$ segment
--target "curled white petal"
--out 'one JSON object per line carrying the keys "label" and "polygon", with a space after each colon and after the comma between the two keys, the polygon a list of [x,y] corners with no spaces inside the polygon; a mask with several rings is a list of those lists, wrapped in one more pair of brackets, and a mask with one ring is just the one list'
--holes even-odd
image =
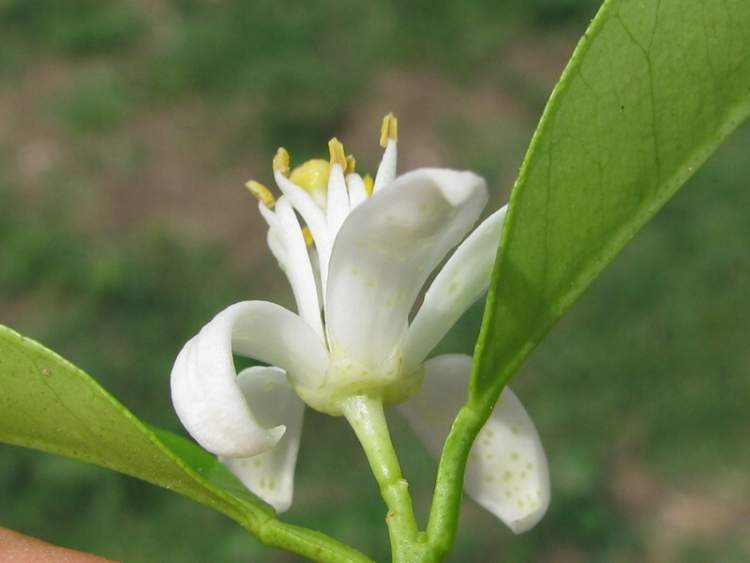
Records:
{"label": "curled white petal", "polygon": [[221,312],[184,346],[175,363],[171,375],[172,402],[181,421],[190,434],[206,449],[218,455],[228,457],[248,457],[266,451],[275,445],[284,433],[284,426],[266,428],[256,419],[240,390],[232,357],[233,352],[282,367],[294,380],[313,387],[323,380],[328,364],[327,352],[319,336],[298,316],[275,304],[261,301],[249,301],[235,304]]}
{"label": "curled white petal", "polygon": [[441,169],[420,169],[402,176],[351,211],[334,242],[325,297],[326,323],[331,350],[339,350],[356,363],[374,369],[393,353],[405,331],[410,310],[425,280],[450,249],[460,241],[477,219],[488,197],[484,180],[473,173]]}
{"label": "curled white petal", "polygon": [[504,206],[486,219],[462,242],[432,282],[416,315],[409,327],[404,346],[404,358],[405,370],[409,372],[421,364],[428,354],[439,342],[460,317],[489,287],[492,270],[508,206]]}
{"label": "curled white petal", "polygon": [[[465,490],[475,501],[500,519],[517,534],[531,529],[542,517],[548,508],[550,495],[548,464],[536,428],[516,396],[506,387],[499,399],[490,417],[476,438],[468,459],[464,483]],[[438,456],[453,419],[464,400],[471,366],[471,358],[463,355],[443,355],[425,362],[426,371],[422,389],[411,399],[399,408],[433,455]]]}
{"label": "curled white petal", "polygon": [[251,457],[234,458],[220,457],[221,461],[236,475],[248,489],[275,508],[278,513],[285,511],[291,506],[294,487],[294,475],[303,419],[304,405],[287,381],[284,371],[274,367],[252,367],[241,372],[238,377],[239,386],[250,409],[261,424],[268,427],[282,425],[286,427],[285,434],[272,449]]}

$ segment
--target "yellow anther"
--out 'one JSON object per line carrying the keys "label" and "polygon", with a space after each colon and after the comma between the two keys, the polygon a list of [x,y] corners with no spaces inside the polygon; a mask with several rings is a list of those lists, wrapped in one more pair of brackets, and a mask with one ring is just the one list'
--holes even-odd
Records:
{"label": "yellow anther", "polygon": [[346,156],[346,163],[345,174],[347,174],[354,173],[356,168],[356,160],[354,156],[350,154]]}
{"label": "yellow anther", "polygon": [[305,242],[306,246],[311,247],[314,241],[314,240],[311,232],[308,226],[305,226],[302,230],[303,237]]}
{"label": "yellow anther", "polygon": [[389,140],[398,141],[398,124],[397,119],[393,113],[388,113],[383,119],[381,127],[380,145],[384,148],[386,147]]}
{"label": "yellow anther", "polygon": [[330,163],[332,167],[335,164],[339,164],[344,172],[347,167],[347,156],[346,158],[343,144],[335,137],[330,140],[328,144],[330,157]]}
{"label": "yellow anther", "polygon": [[321,159],[312,159],[293,169],[289,177],[291,181],[309,193],[321,209],[326,209],[327,193],[327,187],[328,183],[330,166],[328,161]]}
{"label": "yellow anther", "polygon": [[366,174],[363,178],[363,182],[368,195],[369,196],[371,196],[373,192],[374,185],[374,181],[371,175],[370,174]]}
{"label": "yellow anther", "polygon": [[279,147],[273,159],[272,165],[274,172],[280,172],[286,176],[289,174],[290,168],[290,157],[288,152],[284,147]]}
{"label": "yellow anther", "polygon": [[276,201],[270,189],[257,181],[251,180],[245,184],[246,187],[255,198],[269,208],[273,208],[276,202]]}

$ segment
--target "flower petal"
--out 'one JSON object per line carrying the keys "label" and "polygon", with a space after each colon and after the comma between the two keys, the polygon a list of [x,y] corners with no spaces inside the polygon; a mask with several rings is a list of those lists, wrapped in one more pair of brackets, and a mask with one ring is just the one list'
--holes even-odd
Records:
{"label": "flower petal", "polygon": [[367,191],[363,180],[359,174],[351,173],[346,176],[346,182],[347,184],[350,202],[350,210],[353,209],[368,199]]}
{"label": "flower petal", "polygon": [[[542,518],[549,504],[549,478],[547,462],[536,428],[518,399],[509,389],[505,388],[490,417],[476,438],[468,459],[464,483],[465,490],[475,501],[499,518],[516,533],[527,531]],[[453,420],[465,397],[472,359],[464,355],[442,355],[425,362],[426,372],[422,389],[409,401],[399,407],[400,412],[406,417],[432,454],[438,457]]]}
{"label": "flower petal", "polygon": [[325,287],[332,242],[332,238],[328,228],[326,214],[318,206],[310,194],[290,180],[282,172],[278,171],[273,174],[279,188],[302,218],[310,230],[318,253],[323,285]]}
{"label": "flower petal", "polygon": [[185,345],[177,358],[171,374],[172,401],[180,420],[191,435],[206,449],[220,456],[233,457],[246,457],[256,455],[273,447],[284,433],[284,426],[267,429],[256,418],[244,398],[239,386],[232,356],[234,352],[282,367],[291,378],[313,387],[323,380],[328,364],[327,353],[320,339],[307,324],[296,315],[275,304],[261,301],[249,301],[235,304],[222,311]]}
{"label": "flower petal", "polygon": [[286,264],[288,260],[286,249],[284,244],[283,237],[278,229],[272,227],[267,230],[267,243],[271,252],[276,259],[280,268],[285,272],[287,268]]}
{"label": "flower petal", "polygon": [[343,350],[348,358],[370,369],[389,359],[406,328],[409,313],[418,293],[431,272],[450,249],[460,241],[477,219],[487,199],[487,193],[484,180],[473,173],[441,169],[420,169],[402,176],[351,211],[334,242],[326,291],[325,309],[330,348]]}
{"label": "flower petal", "polygon": [[[260,201],[258,207],[261,215],[268,225],[267,238],[267,243],[272,253],[276,259],[281,269],[286,273],[288,258],[288,252],[286,248],[286,234],[275,212]],[[287,276],[291,286],[292,282]]]}
{"label": "flower petal", "polygon": [[460,317],[489,287],[492,270],[507,210],[507,204],[484,220],[460,245],[432,282],[416,315],[409,327],[404,344],[404,359],[405,369],[408,373],[422,363],[429,353],[439,342]]}
{"label": "flower petal", "polygon": [[323,339],[323,329],[315,277],[300,225],[294,212],[286,197],[281,197],[276,204],[276,213],[283,237],[286,254],[285,273],[290,282],[300,315],[315,331]]}
{"label": "flower petal", "polygon": [[373,188],[374,193],[389,185],[395,180],[397,167],[397,141],[394,139],[388,139],[382,158],[377,170]]}
{"label": "flower petal", "polygon": [[329,173],[329,180],[327,190],[327,205],[326,212],[329,232],[334,239],[336,234],[349,212],[350,206],[346,183],[343,170],[337,162],[331,165]]}
{"label": "flower petal", "polygon": [[247,403],[257,420],[264,426],[285,425],[286,433],[272,449],[252,457],[234,458],[220,457],[221,461],[236,475],[248,489],[275,508],[278,513],[285,511],[291,506],[294,484],[294,474],[301,432],[304,409],[304,404],[297,396],[287,380],[284,371],[278,368],[255,366],[242,371],[238,377],[238,382]]}

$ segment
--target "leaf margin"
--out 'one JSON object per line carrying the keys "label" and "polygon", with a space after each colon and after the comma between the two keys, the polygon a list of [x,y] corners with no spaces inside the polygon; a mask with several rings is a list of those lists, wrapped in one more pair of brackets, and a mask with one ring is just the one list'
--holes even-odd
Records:
{"label": "leaf margin", "polygon": [[[204,471],[188,462],[176,450],[177,444],[189,451],[189,455],[206,460],[215,459],[212,455],[186,439],[167,430],[152,426],[139,419],[83,370],[44,345],[0,323],[0,351],[7,344],[25,354],[27,350],[41,354],[68,372],[71,376],[79,378],[129,422],[154,446],[193,482],[199,486],[194,490],[183,487],[177,487],[171,482],[156,479],[149,475],[125,469],[107,461],[79,451],[68,451],[63,447],[57,447],[39,440],[17,440],[4,435],[0,425],[0,443],[29,448],[89,463],[127,475],[180,494],[224,514],[239,524],[264,544],[294,552],[314,560],[335,563],[366,563],[372,561],[361,553],[320,532],[284,522],[277,518],[274,510],[240,485],[236,488],[232,485],[240,483],[217,461],[204,467]],[[212,474],[227,482],[223,485],[210,480],[203,473]],[[164,436],[173,443],[172,448],[156,435]],[[5,371],[0,361],[0,381]]]}

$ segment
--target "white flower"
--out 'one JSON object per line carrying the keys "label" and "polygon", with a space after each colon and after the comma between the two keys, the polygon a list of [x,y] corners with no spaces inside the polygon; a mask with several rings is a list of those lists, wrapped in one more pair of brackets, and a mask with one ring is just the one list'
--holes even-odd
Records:
{"label": "white flower", "polygon": [[[268,224],[268,245],[291,284],[298,315],[267,301],[240,302],[222,311],[183,347],[171,374],[173,404],[184,426],[203,447],[217,455],[251,491],[281,511],[290,507],[304,405],[339,416],[341,400],[363,393],[398,407],[433,454],[438,454],[455,414],[465,398],[471,362],[468,356],[450,355],[424,360],[461,315],[487,290],[506,208],[499,209],[470,233],[488,198],[484,180],[473,173],[431,168],[419,169],[396,178],[397,121],[390,113],[383,121],[381,144],[386,148],[374,182],[354,173],[354,158],[344,156],[343,147],[335,138],[329,144],[331,161],[312,160],[290,172],[288,154],[281,148],[274,159],[274,178],[283,195],[277,200],[263,185],[251,181],[247,186],[259,198],[259,210]],[[531,528],[545,512],[550,498],[547,463],[536,429],[515,395],[506,388],[475,443],[466,468],[465,491],[518,533]],[[409,320],[416,301],[431,272],[466,237],[431,283],[415,315]],[[253,367],[236,374],[233,352],[279,367]]]}

